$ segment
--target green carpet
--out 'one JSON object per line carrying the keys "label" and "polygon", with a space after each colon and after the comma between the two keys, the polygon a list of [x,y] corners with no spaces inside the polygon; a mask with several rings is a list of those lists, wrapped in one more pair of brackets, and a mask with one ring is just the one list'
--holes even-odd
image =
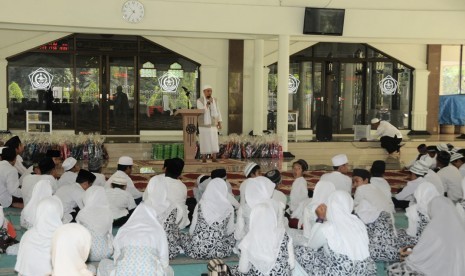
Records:
{"label": "green carpet", "polygon": [[[194,260],[184,255],[181,255],[171,261],[171,265],[175,273],[175,276],[199,276],[203,273],[207,273],[207,260]],[[14,272],[14,268],[16,261],[16,256],[9,256],[5,254],[0,254],[0,276],[7,276],[18,275]],[[24,234],[25,230],[20,227],[20,216],[21,210],[13,208],[4,208],[5,217],[11,221],[15,226],[18,236],[18,240]],[[407,219],[404,212],[398,212],[394,215],[395,219],[395,224],[397,228],[407,228]],[[377,262],[377,275],[382,276],[387,275],[386,270],[387,264],[381,262]],[[233,265],[237,264],[238,260],[237,256],[233,256],[224,260],[229,265]],[[119,228],[113,228],[113,234],[115,235]]]}

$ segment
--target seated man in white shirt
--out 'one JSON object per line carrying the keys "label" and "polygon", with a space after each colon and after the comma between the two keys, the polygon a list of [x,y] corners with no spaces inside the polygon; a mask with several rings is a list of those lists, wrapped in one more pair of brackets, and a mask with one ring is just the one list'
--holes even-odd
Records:
{"label": "seated man in white shirt", "polygon": [[106,194],[113,216],[114,221],[112,226],[121,226],[126,223],[132,213],[137,206],[134,199],[130,193],[126,191],[127,183],[127,179],[120,177],[114,177],[112,181],[111,188],[105,189]]}
{"label": "seated man in white shirt", "polygon": [[22,196],[21,190],[19,188],[19,181],[18,172],[14,166],[16,161],[17,155],[14,148],[3,148],[1,155],[2,161],[0,161],[0,205],[4,208],[8,208],[13,202],[14,207],[23,207],[21,198]]}
{"label": "seated man in white shirt", "polygon": [[138,204],[142,201],[142,197],[143,193],[138,190],[135,186],[130,176],[132,172],[133,163],[133,159],[131,157],[127,156],[121,156],[118,161],[117,170],[107,181],[105,187],[108,188],[110,187],[114,177],[121,177],[126,179],[127,181],[127,186],[126,190],[131,194],[136,202],[136,204]]}
{"label": "seated man in white shirt", "polygon": [[54,194],[58,188],[57,175],[57,171],[55,168],[55,164],[51,157],[46,157],[39,161],[38,165],[39,169],[37,174],[30,174],[26,175],[22,181],[22,185],[21,187],[23,198],[25,206],[29,201],[32,195],[35,184],[41,180],[49,180]]}
{"label": "seated man in white shirt", "polygon": [[46,154],[46,158],[47,157],[53,158],[52,159],[56,166],[58,169],[58,167],[62,161],[61,154],[62,153],[58,150],[54,150],[50,149],[51,150],[47,150]]}
{"label": "seated man in white shirt", "polygon": [[245,204],[245,194],[247,182],[248,182],[247,179],[253,178],[260,176],[261,176],[261,169],[259,165],[257,163],[253,162],[248,162],[244,168],[244,176],[247,178],[243,181],[240,186],[240,204]]}
{"label": "seated man in white shirt", "polygon": [[386,121],[381,121],[377,118],[371,119],[371,128],[377,131],[375,136],[380,137],[381,147],[385,149],[389,154],[393,154],[395,152],[400,152],[401,143],[402,139],[402,135],[400,131],[393,125]]}
{"label": "seated man in white shirt", "polygon": [[332,164],[335,171],[328,173],[324,174],[320,177],[320,181],[328,181],[334,184],[335,188],[338,190],[342,190],[348,192],[350,195],[352,192],[352,180],[347,174],[349,169],[348,164],[348,160],[347,155],[343,154],[339,154],[332,158]]}
{"label": "seated man in white shirt", "polygon": [[381,160],[377,160],[372,163],[372,166],[370,170],[371,176],[371,178],[370,183],[375,186],[379,188],[387,197],[390,201],[392,196],[391,191],[391,187],[390,185],[384,177],[386,162]]}
{"label": "seated man in white shirt", "polygon": [[90,172],[86,170],[81,169],[78,174],[76,179],[76,183],[70,185],[66,185],[61,187],[56,191],[55,195],[62,201],[63,207],[63,222],[68,223],[74,221],[77,214],[79,210],[83,208],[83,197],[86,190],[91,187],[96,177]]}
{"label": "seated man in white shirt", "polygon": [[451,164],[455,166],[458,169],[462,176],[462,179],[465,178],[465,149],[461,149],[459,150],[451,156]]}
{"label": "seated man in white shirt", "polygon": [[101,173],[102,165],[102,160],[97,158],[92,158],[94,159],[90,159],[88,163],[88,170],[93,173],[96,177],[96,179],[93,184],[93,186],[100,186],[105,187],[106,179],[105,175]]}
{"label": "seated man in white shirt", "polygon": [[463,192],[461,184],[462,180],[462,177],[458,169],[450,163],[451,156],[450,156],[449,152],[445,151],[440,151],[437,156],[437,167],[438,171],[437,174],[441,179],[444,186],[444,190],[448,198],[455,202],[463,198]]}
{"label": "seated man in white shirt", "polygon": [[278,190],[278,186],[281,184],[282,180],[281,174],[279,170],[275,169],[268,171],[264,176],[271,180],[276,186],[272,196],[272,200],[273,199],[279,202],[283,203],[283,206],[287,206],[287,199],[286,195],[282,192]]}
{"label": "seated man in white shirt", "polygon": [[392,198],[395,208],[405,209],[410,206],[410,202],[414,200],[414,193],[417,188],[421,183],[425,182],[424,176],[428,171],[428,165],[424,160],[420,160],[415,162],[415,163],[410,169],[410,180],[404,188]]}
{"label": "seated man in white shirt", "polygon": [[76,159],[72,157],[67,157],[69,158],[65,159],[62,165],[64,172],[60,177],[58,181],[58,187],[62,187],[62,186],[76,183],[77,173],[79,172],[80,168],[79,164],[77,164],[77,160]]}
{"label": "seated man in white shirt", "polygon": [[8,147],[14,149],[17,155],[15,164],[14,166],[17,170],[20,175],[26,174],[31,172],[31,170],[26,168],[23,164],[23,160],[21,156],[21,155],[24,151],[24,146],[18,136],[14,136],[8,140],[5,144],[5,147]]}
{"label": "seated man in white shirt", "polygon": [[181,176],[184,166],[184,161],[179,158],[174,158],[168,160],[165,172],[165,180],[167,184],[168,190],[167,196],[169,200],[175,204],[178,208],[178,212],[177,216],[180,220],[178,225],[179,229],[183,229],[190,223],[189,216],[192,214],[195,207],[190,205],[190,209],[186,204],[187,194],[187,190],[186,185],[178,178]]}

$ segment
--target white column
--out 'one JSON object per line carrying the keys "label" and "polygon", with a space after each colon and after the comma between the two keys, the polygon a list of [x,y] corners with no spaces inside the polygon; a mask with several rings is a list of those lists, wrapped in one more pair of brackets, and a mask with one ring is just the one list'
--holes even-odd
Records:
{"label": "white column", "polygon": [[268,84],[268,75],[270,71],[269,67],[265,66],[263,70],[263,79],[262,77],[263,89],[262,93],[263,95],[263,100],[261,104],[263,109],[262,118],[264,124],[263,129],[269,129],[267,128],[268,120],[267,116],[268,114],[268,101],[269,97],[268,90],[269,89]]}
{"label": "white column", "polygon": [[414,74],[413,96],[412,111],[412,130],[419,131],[426,131],[427,127],[427,109],[428,87],[428,77],[430,73],[427,69],[416,69],[413,74]]}
{"label": "white column", "polygon": [[263,74],[264,44],[264,40],[260,39],[256,39],[254,45],[254,104],[253,119],[254,117],[253,130],[254,135],[262,135],[264,129],[267,129],[264,127],[263,116],[264,110],[262,104],[264,100],[263,85]]}
{"label": "white column", "polygon": [[290,40],[289,35],[279,35],[278,63],[278,75],[277,110],[277,132],[282,138],[282,143],[283,151],[288,151],[288,104],[289,98],[288,94],[289,72],[289,44]]}
{"label": "white column", "polygon": [[5,59],[1,59],[0,62],[0,100],[0,113],[0,130],[7,130],[7,124],[8,104],[7,93],[8,87],[7,78],[7,62]]}

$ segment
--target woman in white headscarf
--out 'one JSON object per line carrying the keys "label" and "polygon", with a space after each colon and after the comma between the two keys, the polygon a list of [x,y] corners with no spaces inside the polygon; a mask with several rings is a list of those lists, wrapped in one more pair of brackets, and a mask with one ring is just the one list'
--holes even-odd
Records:
{"label": "woman in white headscarf", "polygon": [[92,236],[92,244],[89,257],[89,261],[99,261],[105,258],[109,258],[113,252],[113,248],[112,244],[113,240],[112,231],[113,216],[106,196],[105,189],[100,186],[91,186],[84,194],[83,200],[84,208],[80,210],[76,218],[76,221],[88,229]]}
{"label": "woman in white headscarf", "polygon": [[21,211],[20,222],[21,226],[29,230],[33,225],[38,204],[43,199],[47,197],[52,196],[52,188],[49,180],[41,180],[37,182],[33,189],[32,194],[30,201],[26,204],[25,208]]}
{"label": "woman in white headscarf", "polygon": [[425,275],[429,276],[446,275],[465,275],[465,238],[465,224],[460,218],[452,202],[447,198],[440,196],[432,199],[428,206],[428,210],[431,220],[424,230],[417,244],[410,251],[406,248],[401,249],[401,254],[406,258],[404,262],[391,265],[388,269],[388,275]]}
{"label": "woman in white headscarf", "polygon": [[247,234],[249,227],[251,209],[255,205],[272,198],[275,186],[273,182],[267,178],[263,176],[247,179],[246,193],[245,198],[245,204],[241,204],[238,210],[234,236],[236,240],[241,240]]}
{"label": "woman in white headscarf", "polygon": [[414,197],[416,202],[417,203],[410,206],[406,209],[406,215],[408,219],[408,229],[398,229],[398,244],[399,248],[407,246],[414,246],[418,241],[422,233],[428,224],[430,220],[428,212],[428,204],[435,198],[441,196],[437,190],[434,185],[428,182],[422,182],[417,188],[414,193]]}
{"label": "woman in white headscarf", "polygon": [[189,257],[197,259],[203,259],[222,258],[230,256],[235,243],[234,234],[234,209],[231,203],[228,199],[228,190],[225,180],[218,178],[211,180],[195,209],[193,215],[192,223],[189,232],[190,235],[186,237],[184,244],[184,250]]}
{"label": "woman in white headscarf", "polygon": [[306,251],[300,251],[297,257],[300,265],[302,265],[309,275],[330,275],[334,276],[343,275],[376,275],[376,266],[374,262],[370,257],[368,233],[364,224],[358,217],[352,214],[353,208],[353,200],[347,192],[341,190],[337,190],[330,195],[328,200],[328,204],[321,204],[316,211],[319,219],[317,223],[312,227],[309,244]]}
{"label": "woman in white headscarf", "polygon": [[52,243],[52,265],[53,269],[52,276],[93,276],[94,274],[87,267],[86,263],[91,246],[91,235],[87,229],[81,225],[76,223],[69,223],[61,226],[54,232]]}
{"label": "woman in white headscarf", "polygon": [[169,266],[169,251],[167,238],[162,226],[158,221],[155,209],[143,201],[135,210],[127,222],[119,230],[114,240],[114,252],[113,261],[108,259],[102,260],[99,265],[97,275],[101,276],[112,275],[146,275],[167,276],[174,275],[172,270]]}
{"label": "woman in white headscarf", "polygon": [[353,182],[356,188],[354,199],[354,213],[365,223],[370,241],[369,245],[371,258],[375,261],[399,261],[398,247],[399,249],[396,230],[394,224],[394,218],[393,213],[395,212],[394,205],[391,199],[387,197],[381,189],[370,183],[370,173],[364,169],[354,169],[352,174],[353,178]]}
{"label": "woman in white headscarf", "polygon": [[153,178],[146,188],[147,193],[147,197],[144,201],[145,203],[155,209],[156,215],[159,222],[163,227],[166,234],[169,246],[169,258],[172,259],[176,257],[180,252],[182,248],[182,244],[183,236],[180,231],[179,225],[181,222],[185,206],[181,206],[174,203],[168,197],[168,184],[165,177]]}
{"label": "woman in white headscarf", "polygon": [[303,230],[293,229],[289,229],[287,230],[293,239],[296,247],[296,256],[300,255],[299,251],[305,251],[305,248],[300,248],[300,246],[306,247],[308,244],[312,228],[318,218],[315,212],[317,207],[321,204],[327,204],[328,198],[336,189],[333,183],[328,181],[322,181],[318,182],[315,186],[313,196],[308,204],[304,208],[303,213],[304,215],[302,220],[303,226]]}
{"label": "woman in white headscarf", "polygon": [[274,203],[270,199],[257,204],[252,208],[250,226],[250,230],[239,245],[240,255],[239,265],[231,268],[232,275],[278,275],[283,276],[290,275],[295,264],[292,240],[287,234],[283,225],[279,223],[278,214]]}
{"label": "woman in white headscarf", "polygon": [[51,258],[52,238],[55,230],[62,225],[63,207],[60,199],[54,196],[50,196],[41,200],[36,206],[36,210],[33,225],[21,238],[15,269],[20,275],[50,275],[52,271],[52,262]]}

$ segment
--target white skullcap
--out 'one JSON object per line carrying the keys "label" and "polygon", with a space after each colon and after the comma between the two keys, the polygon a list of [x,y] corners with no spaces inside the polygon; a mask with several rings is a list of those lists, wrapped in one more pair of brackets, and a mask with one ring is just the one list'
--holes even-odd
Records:
{"label": "white skullcap", "polygon": [[453,153],[450,159],[450,162],[452,162],[456,160],[460,159],[464,157],[462,154],[458,153],[454,153],[454,155]]}
{"label": "white skullcap", "polygon": [[441,143],[436,146],[439,152],[440,151],[449,151],[449,149],[447,145],[448,144],[442,143]]}
{"label": "white skullcap", "polygon": [[212,86],[208,84],[207,84],[203,86],[202,91],[206,90],[207,89],[212,89]]}
{"label": "white skullcap", "polygon": [[132,166],[133,164],[133,159],[131,157],[127,156],[121,156],[118,161],[118,164],[121,165]]}
{"label": "white skullcap", "polygon": [[127,185],[127,179],[122,177],[116,176],[112,179],[112,184],[115,184],[125,186]]}
{"label": "white skullcap", "polygon": [[381,121],[377,118],[373,118],[371,121],[371,124],[375,124]]}
{"label": "white skullcap", "polygon": [[64,171],[67,171],[71,169],[76,165],[77,161],[76,159],[72,157],[68,157],[67,160],[66,158],[62,164],[62,168],[63,166]]}
{"label": "white skullcap", "polygon": [[244,171],[245,178],[246,176],[247,178],[249,174],[250,174],[254,167],[258,166],[258,164],[254,162],[250,162],[245,166]]}
{"label": "white skullcap", "polygon": [[346,154],[340,154],[335,156],[331,159],[332,161],[333,166],[337,167],[348,163],[348,159]]}
{"label": "white skullcap", "polygon": [[454,153],[458,152],[457,151],[461,149],[462,148],[455,147],[449,152]]}
{"label": "white skullcap", "polygon": [[423,160],[419,160],[415,162],[413,166],[410,167],[410,172],[411,172],[418,175],[424,175],[428,172],[430,164],[429,163],[429,162]]}

